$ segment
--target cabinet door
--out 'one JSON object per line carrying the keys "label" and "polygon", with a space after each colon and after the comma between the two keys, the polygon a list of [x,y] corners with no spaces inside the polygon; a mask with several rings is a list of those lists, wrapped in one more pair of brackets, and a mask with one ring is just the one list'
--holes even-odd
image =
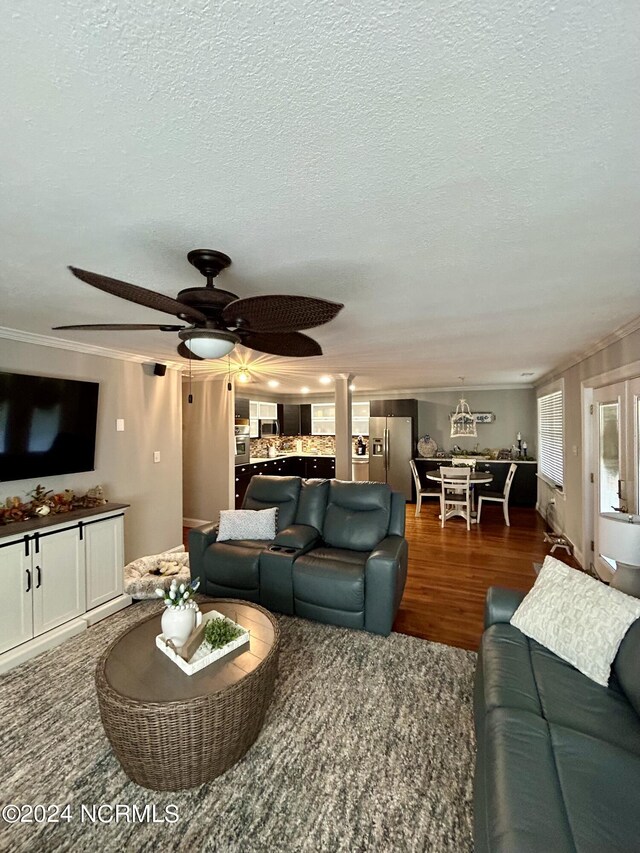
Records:
{"label": "cabinet door", "polygon": [[123,516],[87,523],[84,527],[85,560],[87,572],[86,579],[86,609],[89,610],[122,594],[124,561],[123,550]]}
{"label": "cabinet door", "polygon": [[300,435],[312,435],[311,412],[311,404],[300,404]]}
{"label": "cabinet door", "polygon": [[249,419],[250,415],[250,403],[249,399],[247,399],[236,397],[235,400],[235,415],[236,417]]}
{"label": "cabinet door", "polygon": [[335,477],[335,457],[311,457],[306,459],[306,477],[311,478],[330,479]]}
{"label": "cabinet door", "polygon": [[33,600],[33,612],[34,636],[50,630],[76,617],[85,611],[86,592],[85,575],[84,543],[80,538],[80,532],[78,526],[39,537],[39,546],[32,555],[32,563],[34,571]]}
{"label": "cabinet door", "polygon": [[0,621],[0,653],[31,639],[33,635],[32,600],[33,576],[31,569],[31,558],[26,556],[24,541],[0,547],[0,567],[3,589],[2,597],[3,601],[2,617]]}
{"label": "cabinet door", "polygon": [[283,404],[278,406],[278,415],[280,423],[282,435],[291,436],[296,436],[300,434],[300,406],[295,404]]}

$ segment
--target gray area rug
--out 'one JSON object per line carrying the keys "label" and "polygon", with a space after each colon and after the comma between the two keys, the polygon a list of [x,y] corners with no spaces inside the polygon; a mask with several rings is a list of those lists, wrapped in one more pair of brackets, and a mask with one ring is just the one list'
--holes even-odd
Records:
{"label": "gray area rug", "polygon": [[[261,851],[385,851],[472,851],[472,786],[474,751],[471,698],[476,654],[398,634],[386,638],[281,616],[282,638],[279,675],[273,700],[262,733],[243,761],[213,782],[187,792],[161,793],[146,790],[129,781],[110,750],[99,717],[92,674],[98,657],[110,641],[126,627],[159,607],[157,602],[141,602],[113,616],[66,643],[0,678],[1,804],[69,804],[69,821],[9,825],[0,818],[0,850],[22,851],[224,851],[250,853]],[[111,808],[103,811],[106,822],[91,822],[80,809],[107,803],[125,806],[117,821]],[[177,813],[177,823],[165,821]]]}

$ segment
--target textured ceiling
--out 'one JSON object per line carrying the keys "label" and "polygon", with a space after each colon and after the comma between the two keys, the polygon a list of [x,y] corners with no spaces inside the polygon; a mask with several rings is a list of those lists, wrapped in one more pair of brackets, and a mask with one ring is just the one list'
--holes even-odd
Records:
{"label": "textured ceiling", "polygon": [[[522,372],[538,375],[638,315],[640,174],[640,4],[623,1],[570,2],[483,0],[464,2],[359,2],[256,0],[249,2],[33,0],[10,0],[0,35],[2,74],[0,279],[1,325],[49,335],[53,324],[93,322],[171,322],[169,317],[96,291],[71,277],[67,263],[173,294],[202,281],[185,256],[194,246],[221,249],[234,259],[219,285],[243,296],[272,292],[312,294],[346,303],[341,316],[315,333],[326,354],[309,362],[259,358],[265,370],[296,391],[305,374],[352,372],[360,389],[450,386],[463,374],[468,385],[523,382]],[[144,354],[156,360],[175,358],[175,336],[158,332],[134,333],[65,333],[67,338]]]}

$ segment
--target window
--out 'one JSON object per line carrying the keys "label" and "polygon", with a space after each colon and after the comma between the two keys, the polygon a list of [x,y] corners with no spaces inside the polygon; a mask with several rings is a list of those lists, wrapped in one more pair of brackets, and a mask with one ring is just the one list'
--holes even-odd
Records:
{"label": "window", "polygon": [[259,425],[258,421],[262,419],[277,419],[277,403],[250,401],[250,438],[259,438]]}
{"label": "window", "polygon": [[560,387],[538,398],[538,441],[539,473],[561,489],[564,485],[564,424],[563,401],[563,389]]}
{"label": "window", "polygon": [[[335,403],[321,403],[319,404],[311,404],[312,431],[313,435],[335,435]],[[352,435],[369,435],[369,416],[370,406],[369,402],[352,402]]]}

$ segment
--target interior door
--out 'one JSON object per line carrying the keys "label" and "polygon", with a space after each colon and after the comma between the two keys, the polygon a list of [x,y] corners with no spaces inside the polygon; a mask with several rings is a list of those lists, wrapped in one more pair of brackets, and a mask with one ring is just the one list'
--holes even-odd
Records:
{"label": "interior door", "polygon": [[593,503],[594,563],[598,576],[609,581],[615,568],[615,563],[600,555],[598,539],[598,517],[600,513],[615,511],[626,513],[637,513],[640,503],[639,499],[640,397],[640,378],[596,389],[593,396],[594,420],[592,457],[593,467],[594,498]]}

